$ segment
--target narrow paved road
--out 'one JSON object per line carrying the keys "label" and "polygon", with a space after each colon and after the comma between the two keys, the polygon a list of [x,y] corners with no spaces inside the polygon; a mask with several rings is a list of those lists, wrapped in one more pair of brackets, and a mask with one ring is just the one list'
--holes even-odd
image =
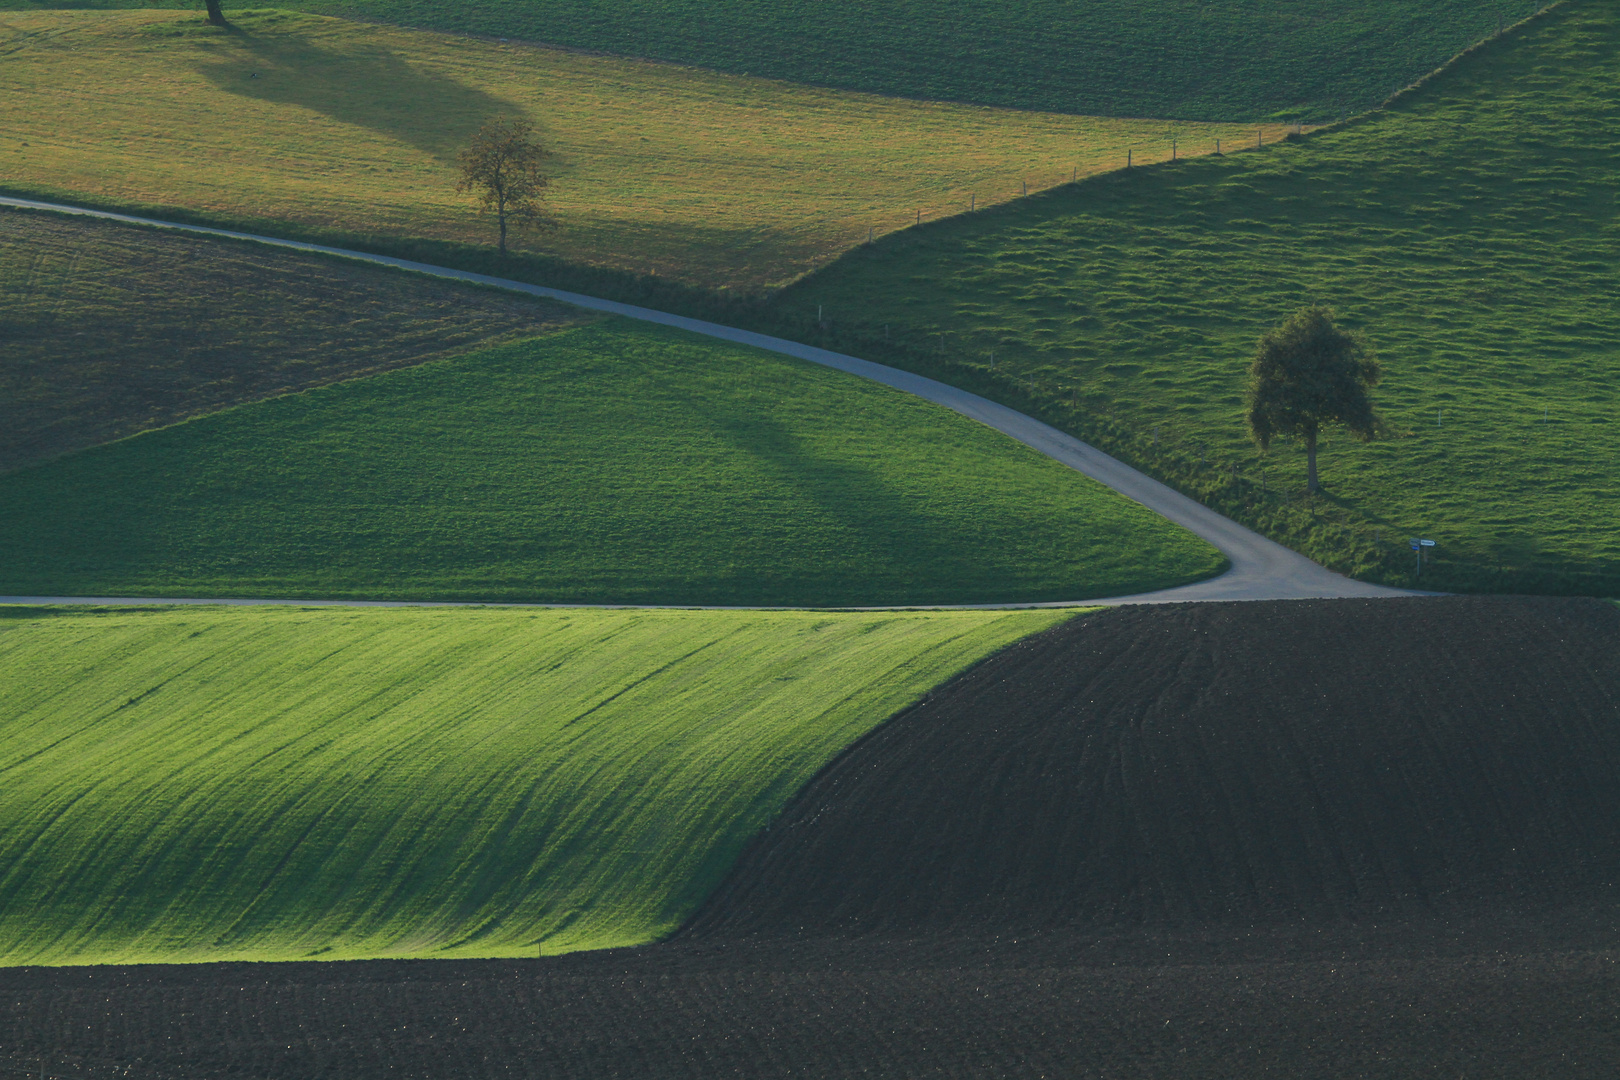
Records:
{"label": "narrow paved road", "polygon": [[[944,406],[987,425],[1100,482],[1210,542],[1232,562],[1230,571],[1207,581],[1157,592],[1068,603],[1107,604],[1425,595],[1358,582],[1335,573],[1229,519],[1085,443],[1035,419],[977,395],[916,374],[788,340],[600,298],[438,266],[345,249],[25,199],[0,197],[0,205],[57,212],[256,242],[294,250],[321,253],[454,280],[467,281],[566,302],[576,306],[673,327],[802,359],[873,380]],[[0,603],[285,603],[290,601],[214,600],[128,598],[0,597]],[[307,601],[347,605],[390,602]]]}

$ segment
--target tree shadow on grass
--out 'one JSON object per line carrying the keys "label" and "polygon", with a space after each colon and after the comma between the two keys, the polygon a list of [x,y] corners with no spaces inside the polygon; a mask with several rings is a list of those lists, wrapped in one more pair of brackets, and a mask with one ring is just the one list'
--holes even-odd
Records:
{"label": "tree shadow on grass", "polygon": [[[722,407],[711,407],[695,396],[685,404],[717,434],[776,480],[785,490],[794,492],[847,532],[869,570],[868,579],[858,587],[859,595],[843,593],[831,600],[816,598],[813,602],[894,604],[905,603],[973,602],[984,598],[988,585],[1017,579],[1017,568],[964,537],[958,522],[936,516],[923,498],[897,490],[877,468],[850,458],[828,456],[762,408],[744,416]],[[837,579],[838,567],[813,568],[808,576]],[[1015,592],[1030,591],[1026,582],[1016,582]]]}
{"label": "tree shadow on grass", "polygon": [[196,62],[195,69],[224,93],[313,110],[342,123],[366,128],[406,143],[442,161],[452,161],[481,125],[499,115],[523,116],[522,107],[412,63],[386,48],[364,43],[340,50],[331,48],[289,27],[243,20],[229,32],[233,55]]}

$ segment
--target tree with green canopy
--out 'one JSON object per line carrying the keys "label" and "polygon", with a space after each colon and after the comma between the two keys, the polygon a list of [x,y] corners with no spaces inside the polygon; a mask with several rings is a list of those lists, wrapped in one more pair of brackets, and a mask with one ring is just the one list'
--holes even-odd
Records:
{"label": "tree with green canopy", "polygon": [[1387,426],[1374,408],[1368,392],[1381,380],[1381,365],[1362,335],[1337,326],[1332,309],[1316,306],[1303,308],[1261,338],[1250,371],[1247,419],[1253,439],[1264,451],[1277,437],[1299,437],[1307,454],[1307,489],[1314,494],[1322,491],[1317,468],[1318,438],[1323,425],[1340,424],[1356,439],[1367,442],[1385,432]]}

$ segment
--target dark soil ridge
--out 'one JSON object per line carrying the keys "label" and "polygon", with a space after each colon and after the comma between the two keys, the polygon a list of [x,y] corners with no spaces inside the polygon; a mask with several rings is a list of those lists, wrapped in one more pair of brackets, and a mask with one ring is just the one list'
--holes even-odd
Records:
{"label": "dark soil ridge", "polygon": [[1131,609],[1081,617],[985,662],[853,747],[813,780],[676,940],[651,947],[516,961],[415,961],[0,969],[0,1077],[258,1078],[763,1077],[1407,1078],[1610,1078],[1620,1057],[1620,910],[1611,891],[1620,825],[1620,609],[1593,600],[1476,598],[1284,602]]}
{"label": "dark soil ridge", "polygon": [[1558,598],[1447,597],[1133,607],[1081,617],[1004,651],[865,738],[820,774],[745,854],[729,878],[679,936],[690,941],[812,935],[907,937],[1133,926],[1355,921],[1507,914],[1605,896],[1620,877],[1620,608],[1602,601]]}

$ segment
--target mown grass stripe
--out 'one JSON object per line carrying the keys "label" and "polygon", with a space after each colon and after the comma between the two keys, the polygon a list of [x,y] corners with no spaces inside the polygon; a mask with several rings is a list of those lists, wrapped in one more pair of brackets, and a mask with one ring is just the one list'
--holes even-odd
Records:
{"label": "mown grass stripe", "polygon": [[507,956],[645,942],[670,931],[716,883],[744,844],[819,767],[860,734],[980,657],[1069,616],[1051,612],[816,613],[302,609],[205,607],[167,610],[65,609],[6,611],[0,628],[0,962],[11,964],[383,956]]}

